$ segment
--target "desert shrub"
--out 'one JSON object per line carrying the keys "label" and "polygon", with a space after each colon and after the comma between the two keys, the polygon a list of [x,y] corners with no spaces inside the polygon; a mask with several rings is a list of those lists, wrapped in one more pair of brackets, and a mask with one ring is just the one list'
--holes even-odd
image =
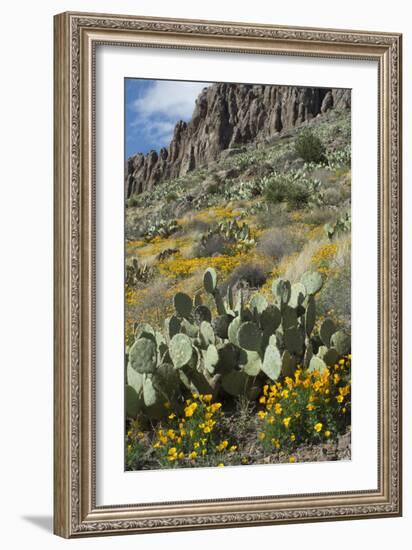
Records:
{"label": "desert shrub", "polygon": [[276,174],[266,181],[265,195],[266,201],[273,204],[286,203],[290,210],[300,209],[306,206],[310,197],[311,191],[304,179],[297,174]]}
{"label": "desert shrub", "polygon": [[306,162],[311,162],[318,163],[325,160],[325,148],[320,138],[315,135],[312,130],[307,128],[302,130],[299,134],[295,141],[295,150],[298,156],[302,158]]}
{"label": "desert shrub", "polygon": [[283,204],[275,204],[264,202],[262,202],[262,207],[256,212],[252,212],[257,214],[256,222],[258,227],[262,229],[272,227],[284,227],[291,223],[290,215],[287,210]]}
{"label": "desert shrub", "polygon": [[268,162],[263,162],[254,166],[249,169],[250,173],[250,175],[258,179],[269,176],[274,172],[274,167]]}
{"label": "desert shrub", "polygon": [[335,187],[329,187],[324,191],[323,196],[323,200],[325,204],[326,205],[335,206],[339,205],[342,201],[342,196],[339,190]]}
{"label": "desert shrub", "polygon": [[265,233],[260,239],[258,245],[258,249],[262,251],[266,255],[278,261],[283,257],[291,254],[300,249],[303,243],[302,239],[288,230],[277,227]]}
{"label": "desert shrub", "polygon": [[232,273],[225,283],[225,287],[229,286],[233,286],[240,282],[245,283],[251,288],[257,288],[262,286],[266,282],[267,278],[267,274],[263,267],[257,264],[250,263],[246,263],[238,266]]}
{"label": "desert shrub", "polygon": [[[207,188],[207,193],[212,195],[216,195],[219,194],[222,188],[222,184],[220,182],[216,181],[215,181],[211,183],[210,183]],[[215,176],[217,176],[216,173]]]}
{"label": "desert shrub", "polygon": [[302,223],[305,223],[311,225],[319,225],[324,224],[336,218],[336,209],[332,209],[327,207],[314,207],[310,209],[303,213],[302,219]]}
{"label": "desert shrub", "polygon": [[126,204],[128,208],[129,207],[134,207],[138,206],[139,202],[136,197],[133,196],[128,199]]}
{"label": "desert shrub", "polygon": [[167,203],[170,203],[175,201],[178,199],[178,195],[175,191],[171,191],[166,195],[165,199]]}
{"label": "desert shrub", "polygon": [[321,371],[296,370],[293,377],[286,377],[280,382],[263,388],[263,394],[258,401],[264,406],[257,414],[261,421],[258,437],[266,452],[270,453],[280,449],[284,451],[291,451],[301,443],[319,444],[344,432],[350,424],[351,378],[351,355],[342,359],[336,364]]}

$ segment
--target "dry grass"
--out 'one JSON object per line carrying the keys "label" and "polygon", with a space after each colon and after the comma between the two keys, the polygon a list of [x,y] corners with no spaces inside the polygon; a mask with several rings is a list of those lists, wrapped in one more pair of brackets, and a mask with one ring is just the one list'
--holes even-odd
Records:
{"label": "dry grass", "polygon": [[302,213],[301,218],[302,223],[310,225],[322,225],[331,221],[336,218],[336,210],[331,208],[323,207],[314,207],[307,211]]}
{"label": "dry grass", "polygon": [[294,231],[290,230],[288,227],[284,228],[276,227],[267,231],[259,238],[258,249],[270,258],[279,262],[283,257],[291,254],[301,249],[303,242],[302,238]]}
{"label": "dry grass", "polygon": [[[311,240],[306,243],[298,254],[291,259],[287,257],[287,266],[283,273],[285,277],[293,283],[299,281],[304,272],[312,269],[312,259],[314,255],[319,248],[321,241],[317,240]],[[282,270],[282,263],[279,268]]]}

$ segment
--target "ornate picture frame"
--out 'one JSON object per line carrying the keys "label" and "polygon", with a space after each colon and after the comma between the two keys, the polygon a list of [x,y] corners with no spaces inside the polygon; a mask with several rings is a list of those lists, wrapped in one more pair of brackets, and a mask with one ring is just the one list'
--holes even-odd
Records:
{"label": "ornate picture frame", "polygon": [[[54,178],[55,248],[54,429],[54,533],[68,538],[85,536],[279,524],[284,523],[400,516],[402,511],[401,488],[402,479],[401,410],[401,267],[401,96],[402,38],[400,34],[327,29],[299,28],[224,22],[165,19],[133,16],[75,13],[63,13],[54,17],[55,104]],[[201,499],[143,504],[136,494],[136,504],[98,505],[96,499],[96,294],[96,215],[95,106],[95,54],[97,45],[161,48],[201,51],[236,52],[240,55],[258,54],[295,56],[314,59],[371,60],[378,64],[378,130],[377,143],[378,173],[378,267],[378,335],[377,340],[378,412],[377,489],[270,496]]]}

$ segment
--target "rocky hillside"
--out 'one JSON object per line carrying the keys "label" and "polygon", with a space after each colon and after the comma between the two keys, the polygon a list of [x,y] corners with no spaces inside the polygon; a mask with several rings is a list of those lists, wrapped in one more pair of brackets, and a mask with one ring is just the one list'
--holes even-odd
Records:
{"label": "rocky hillside", "polygon": [[197,99],[192,117],[188,123],[180,121],[176,124],[172,140],[167,148],[163,148],[158,152],[152,151],[145,155],[140,153],[127,159],[125,182],[127,198],[152,189],[160,182],[182,176],[199,167],[220,159],[224,155],[230,155],[231,151],[253,142],[263,141],[313,118],[334,108],[343,109],[350,108],[350,90],[336,89],[302,88],[285,86],[251,85],[219,83],[205,88]]}

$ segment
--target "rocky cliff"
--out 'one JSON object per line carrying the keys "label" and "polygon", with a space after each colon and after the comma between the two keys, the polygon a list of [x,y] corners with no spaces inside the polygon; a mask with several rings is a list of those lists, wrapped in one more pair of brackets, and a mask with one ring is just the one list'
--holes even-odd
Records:
{"label": "rocky cliff", "polygon": [[167,148],[163,148],[158,152],[152,151],[145,155],[140,153],[127,160],[125,181],[127,197],[151,189],[160,182],[183,175],[197,167],[219,159],[223,150],[246,145],[251,142],[271,137],[276,134],[300,124],[333,108],[350,108],[350,90],[310,88],[266,85],[253,85],[218,83],[205,88],[197,98],[192,117],[189,122],[180,121],[176,124],[172,140]]}

